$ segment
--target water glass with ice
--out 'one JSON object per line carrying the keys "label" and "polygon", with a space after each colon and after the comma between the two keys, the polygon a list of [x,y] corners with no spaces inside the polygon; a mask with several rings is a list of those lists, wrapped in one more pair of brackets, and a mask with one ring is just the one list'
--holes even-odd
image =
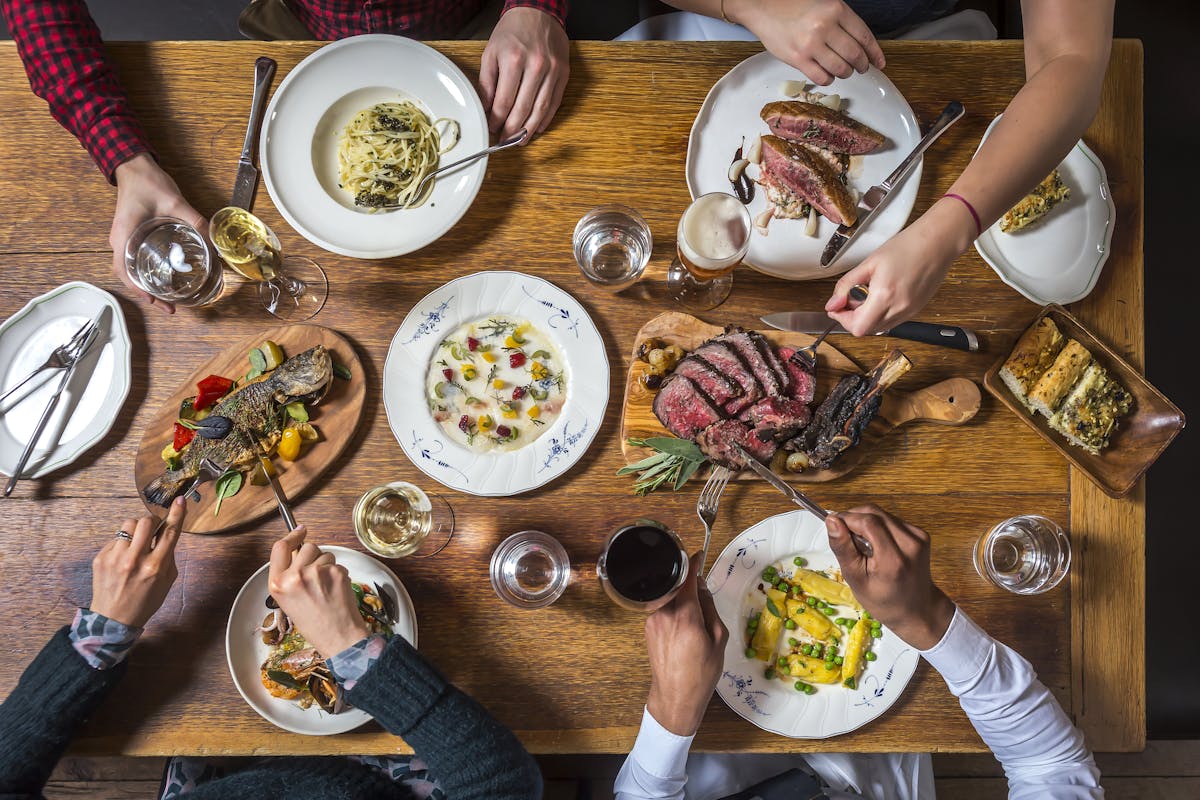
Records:
{"label": "water glass with ice", "polygon": [[642,276],[651,254],[653,241],[650,229],[644,218],[634,209],[621,205],[604,205],[591,210],[580,219],[575,228],[573,238],[573,251],[582,275],[595,285],[616,292],[634,283]]}
{"label": "water glass with ice", "polygon": [[181,306],[201,306],[215,301],[221,294],[223,283],[222,269],[215,261],[206,240],[195,227],[179,219],[168,217],[157,217],[145,221],[135,229],[126,243],[125,262],[128,273],[135,285],[154,297]]}

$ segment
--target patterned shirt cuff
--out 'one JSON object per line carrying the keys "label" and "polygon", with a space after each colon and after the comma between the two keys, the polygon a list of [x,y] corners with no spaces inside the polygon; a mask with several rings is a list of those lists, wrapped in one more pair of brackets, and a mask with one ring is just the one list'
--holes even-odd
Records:
{"label": "patterned shirt cuff", "polygon": [[135,118],[121,116],[108,116],[100,119],[98,123],[83,136],[82,142],[110,184],[116,185],[115,173],[118,166],[142,153],[148,153],[157,160],[157,155],[151,146],[143,129]]}
{"label": "patterned shirt cuff", "polygon": [[132,647],[142,632],[142,628],[128,626],[89,609],[79,608],[69,631],[69,637],[74,648],[92,668],[101,670],[110,668],[124,661]]}
{"label": "patterned shirt cuff", "polygon": [[347,692],[353,689],[356,684],[378,660],[382,655],[387,645],[387,640],[382,634],[373,634],[328,659],[327,664],[335,679]]}
{"label": "patterned shirt cuff", "polygon": [[567,12],[567,5],[566,0],[505,0],[504,7],[505,12],[516,7],[529,7],[545,12],[555,19],[565,28]]}

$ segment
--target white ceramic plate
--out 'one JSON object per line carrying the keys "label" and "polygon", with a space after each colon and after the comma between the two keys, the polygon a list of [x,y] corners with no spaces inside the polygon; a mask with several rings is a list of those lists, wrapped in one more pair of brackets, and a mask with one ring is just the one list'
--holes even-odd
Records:
{"label": "white ceramic plate", "polygon": [[[123,313],[111,294],[86,283],[73,281],[34,299],[0,326],[0,395],[7,391],[44,362],[54,349],[70,340],[82,325],[100,314],[101,329],[90,351],[79,363],[24,470],[24,478],[38,478],[71,463],[109,433],[130,389],[130,341]],[[61,370],[46,370],[0,404],[0,472],[11,475],[48,402],[61,380]]]}
{"label": "white ceramic plate", "polygon": [[[315,705],[303,710],[295,702],[271,696],[261,682],[261,666],[270,649],[254,631],[261,623],[267,612],[265,600],[269,593],[268,584],[269,564],[265,564],[251,576],[236,596],[228,620],[226,636],[227,661],[234,684],[247,703],[260,715],[280,728],[296,733],[310,735],[329,735],[353,730],[373,718],[364,711],[351,707],[335,715],[328,714]],[[346,567],[352,580],[371,585],[377,584],[390,591],[399,608],[393,631],[415,646],[417,641],[416,615],[409,595],[396,575],[383,564],[360,552],[340,546],[321,546],[321,550],[334,555],[337,563]]]}
{"label": "white ceramic plate", "polygon": [[[695,120],[689,140],[686,169],[687,182],[693,198],[712,191],[732,192],[726,173],[743,136],[747,146],[770,130],[760,117],[760,109],[768,102],[788,99],[779,90],[784,80],[806,80],[804,74],[764,52],[746,59],[721,78],[710,91]],[[823,268],[818,264],[822,249],[838,227],[821,216],[816,238],[805,235],[805,220],[771,220],[766,237],[754,232],[745,263],[764,273],[785,279],[798,280],[829,278],[856,265],[904,226],[914,204],[923,168],[919,163],[907,179],[890,195],[887,203],[833,267]],[[903,96],[885,75],[872,67],[866,74],[856,73],[847,79],[837,79],[828,87],[813,86],[813,90],[842,96],[844,113],[884,134],[888,140],[881,149],[863,157],[861,172],[850,177],[850,185],[861,193],[884,180],[922,137],[915,116]],[[767,206],[764,191],[758,186],[749,209],[755,219]],[[750,165],[748,175],[758,177],[757,166]]]}
{"label": "white ceramic plate", "polygon": [[738,714],[766,731],[794,738],[826,738],[854,731],[882,714],[898,699],[916,670],[919,654],[886,628],[871,648],[878,660],[867,662],[855,690],[836,685],[818,686],[816,693],[809,696],[795,690],[791,682],[764,678],[766,663],[746,656],[744,632],[748,617],[762,608],[763,596],[757,589],[765,566],[782,561],[790,570],[793,557],[803,555],[812,570],[838,570],[837,560],[828,546],[824,524],[812,514],[800,509],[765,519],[734,538],[715,561],[707,579],[718,613],[730,632],[717,693]]}
{"label": "white ceramic plate", "polygon": [[[583,456],[602,424],[609,395],[609,367],[603,339],[584,308],[571,296],[546,280],[516,272],[488,271],[458,278],[431,293],[415,305],[392,338],[384,370],[384,405],[393,434],[410,460],[427,475],[452,489],[483,496],[510,496],[531,490],[561,475]],[[430,413],[425,391],[426,375],[440,340],[463,324],[495,313],[528,320],[553,340],[566,361],[567,397],[559,416],[539,438],[522,449],[501,453],[478,453],[448,439]]]}
{"label": "white ceramic plate", "polygon": [[488,147],[488,131],[482,103],[470,81],[448,58],[424,44],[399,36],[372,34],[348,38],[322,47],[299,63],[283,80],[269,104],[261,134],[261,169],[271,198],[289,224],[309,241],[331,252],[364,259],[379,259],[407,254],[440,238],[466,213],[481,186],[488,158],[436,179],[430,200],[418,208],[370,214],[355,208],[351,194],[338,188],[337,152],[340,133],[356,113],[376,103],[401,98],[412,100],[433,120],[444,116],[458,121],[462,138],[442,159],[454,160]]}
{"label": "white ceramic plate", "polygon": [[[1054,303],[1065,305],[1087,296],[1095,286],[1108,256],[1116,215],[1105,169],[1099,159],[1081,139],[1059,166],[1061,178],[1071,191],[1071,197],[1048,213],[1045,218],[1031,227],[1010,234],[1001,232],[998,221],[976,238],[975,248],[1006,284],[1039,305]],[[998,115],[986,131],[981,145],[1000,119]]]}

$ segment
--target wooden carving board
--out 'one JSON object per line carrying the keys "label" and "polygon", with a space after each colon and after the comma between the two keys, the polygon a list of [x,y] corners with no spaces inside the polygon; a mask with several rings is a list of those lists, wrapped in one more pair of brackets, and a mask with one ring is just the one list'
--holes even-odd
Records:
{"label": "wooden carving board", "polygon": [[[173,439],[173,428],[182,400],[195,395],[198,381],[211,374],[237,379],[249,372],[248,352],[269,339],[280,345],[286,357],[291,358],[318,344],[323,344],[337,364],[346,366],[352,375],[349,381],[334,377],[328,393],[319,404],[309,409],[312,423],[319,429],[320,441],[304,444],[300,457],[291,463],[273,458],[280,486],[293,503],[340,455],[351,440],[361,418],[365,399],[365,377],[361,362],[349,342],[333,330],[312,324],[293,324],[267,330],[239,340],[198,368],[160,408],[151,419],[144,432],[138,450],[134,478],[138,492],[165,470],[160,451]],[[207,534],[225,531],[277,512],[277,503],[270,486],[253,486],[246,479],[239,493],[223,502],[219,515],[214,515],[215,495],[211,481],[199,487],[199,503],[190,501],[184,528],[186,532]],[[155,516],[164,515],[165,509],[142,501]]]}
{"label": "wooden carving board", "polygon": [[[779,473],[786,479],[799,482],[822,482],[836,479],[848,473],[877,446],[880,440],[894,428],[912,421],[926,421],[958,426],[972,419],[979,409],[981,397],[978,386],[967,378],[953,378],[910,392],[894,388],[886,392],[879,413],[865,431],[859,444],[842,455],[830,468],[793,473],[785,470]],[[641,379],[648,365],[635,357],[638,345],[649,337],[656,337],[690,352],[703,342],[723,332],[723,327],[711,325],[689,314],[678,312],[666,312],[653,318],[638,331],[626,385],[622,414],[621,443],[626,463],[634,463],[650,454],[649,449],[631,446],[627,439],[671,435],[652,412],[654,393],[645,387]],[[817,384],[813,410],[844,375],[865,372],[860,366],[831,345],[827,339],[817,351]],[[775,346],[804,347],[816,338],[808,334],[778,331],[761,331]],[[751,471],[742,471],[734,479],[758,480]]]}

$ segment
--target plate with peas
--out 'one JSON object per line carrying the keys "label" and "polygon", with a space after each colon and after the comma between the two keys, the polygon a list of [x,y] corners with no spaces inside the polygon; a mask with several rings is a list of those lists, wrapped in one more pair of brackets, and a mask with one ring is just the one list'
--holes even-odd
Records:
{"label": "plate with peas", "polygon": [[736,536],[714,562],[707,580],[717,610],[730,633],[717,692],[732,710],[764,730],[794,738],[820,739],[851,732],[884,713],[903,692],[916,669],[920,654],[863,610],[842,578],[837,560],[828,546],[824,523],[806,510],[797,510],[765,519]]}

